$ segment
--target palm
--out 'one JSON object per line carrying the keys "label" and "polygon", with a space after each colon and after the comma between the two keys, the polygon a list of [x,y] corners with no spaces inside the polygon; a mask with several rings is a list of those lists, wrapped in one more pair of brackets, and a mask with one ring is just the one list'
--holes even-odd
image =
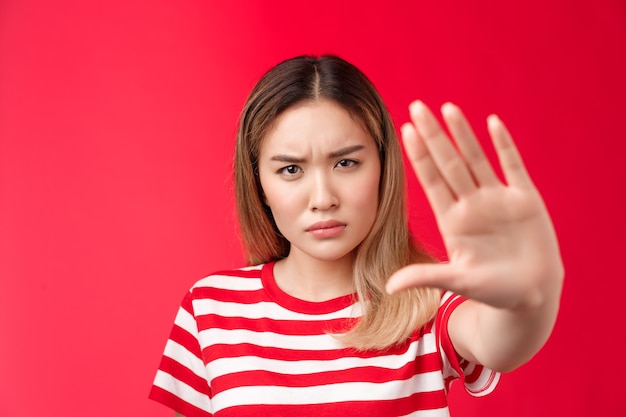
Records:
{"label": "palm", "polygon": [[457,151],[427,108],[421,104],[412,106],[413,125],[403,126],[403,135],[406,151],[433,209],[449,258],[449,263],[437,265],[413,265],[395,274],[390,285],[397,289],[422,285],[444,288],[497,307],[512,307],[527,302],[549,282],[551,276],[558,276],[561,263],[556,240],[550,219],[540,196],[527,174],[515,147],[503,124],[496,117],[490,120],[490,130],[506,180],[504,185],[496,176],[459,109],[451,105],[444,108],[444,116],[458,147]]}

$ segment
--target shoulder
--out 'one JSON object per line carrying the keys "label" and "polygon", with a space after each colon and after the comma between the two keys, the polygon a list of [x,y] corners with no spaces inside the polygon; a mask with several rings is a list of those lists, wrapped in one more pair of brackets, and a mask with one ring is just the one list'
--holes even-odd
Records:
{"label": "shoulder", "polygon": [[264,288],[262,277],[266,264],[259,265],[251,266],[234,269],[220,270],[214,272],[196,281],[187,292],[183,301],[183,307],[190,312],[196,310],[199,304],[204,304],[207,302],[250,302],[250,298],[259,298]]}
{"label": "shoulder", "polygon": [[209,288],[214,288],[228,290],[243,290],[247,289],[251,290],[261,288],[261,277],[263,269],[266,264],[256,265],[233,269],[219,270],[212,273],[200,279],[190,288],[190,292],[192,293]]}

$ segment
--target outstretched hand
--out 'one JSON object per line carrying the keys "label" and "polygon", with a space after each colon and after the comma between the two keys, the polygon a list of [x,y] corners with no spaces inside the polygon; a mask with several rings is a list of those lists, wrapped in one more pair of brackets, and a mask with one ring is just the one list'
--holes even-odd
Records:
{"label": "outstretched hand", "polygon": [[505,182],[500,181],[480,146],[471,128],[458,107],[449,103],[442,106],[442,114],[456,147],[441,127],[426,105],[418,101],[410,105],[411,122],[402,126],[402,138],[407,155],[431,205],[448,254],[449,262],[438,264],[416,264],[408,266],[395,273],[388,282],[387,290],[392,293],[409,287],[424,286],[445,289],[494,307],[512,309],[531,307],[560,292],[563,270],[556,236],[548,213],[540,195],[531,180],[509,133],[500,119],[493,115],[487,119],[488,129],[504,175]]}

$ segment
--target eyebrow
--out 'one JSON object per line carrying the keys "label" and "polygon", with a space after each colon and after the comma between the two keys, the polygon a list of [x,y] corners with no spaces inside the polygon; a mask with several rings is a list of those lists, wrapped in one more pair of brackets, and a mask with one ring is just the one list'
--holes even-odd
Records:
{"label": "eyebrow", "polygon": [[338,150],[329,154],[329,157],[338,157],[345,156],[358,151],[364,149],[364,145],[353,145],[355,146],[351,146],[344,148]]}
{"label": "eyebrow", "polygon": [[[345,156],[363,149],[365,145],[356,145],[342,148],[329,154],[329,158],[333,158]],[[300,163],[305,162],[305,159],[285,154],[280,154],[272,157],[271,160],[276,161],[288,163]]]}

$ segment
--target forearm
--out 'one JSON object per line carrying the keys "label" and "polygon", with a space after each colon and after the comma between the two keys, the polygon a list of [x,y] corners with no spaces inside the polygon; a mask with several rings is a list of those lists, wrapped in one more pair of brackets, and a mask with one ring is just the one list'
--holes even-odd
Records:
{"label": "forearm", "polygon": [[559,277],[554,277],[550,287],[546,289],[532,301],[513,308],[496,308],[470,299],[459,307],[450,318],[449,330],[457,352],[466,359],[500,372],[508,372],[524,364],[536,354],[547,341],[552,331],[558,314],[562,282],[562,271]]}

